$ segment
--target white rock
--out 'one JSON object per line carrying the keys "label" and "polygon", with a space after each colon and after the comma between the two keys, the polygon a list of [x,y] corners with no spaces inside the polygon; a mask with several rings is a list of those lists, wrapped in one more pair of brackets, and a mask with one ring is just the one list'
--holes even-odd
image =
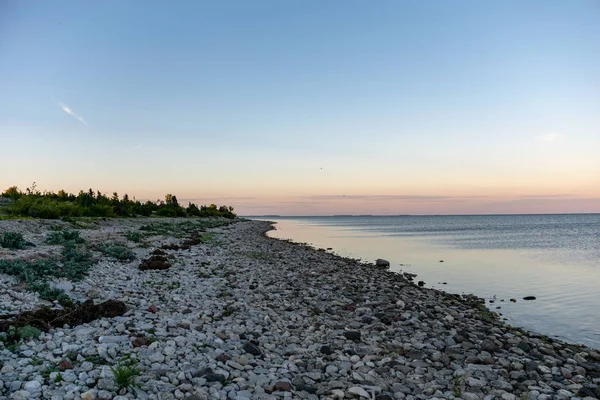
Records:
{"label": "white rock", "polygon": [[80,368],[83,371],[87,372],[91,371],[94,367],[93,363],[86,361],[85,361],[81,363]]}
{"label": "white rock", "polygon": [[9,364],[5,364],[0,370],[0,373],[9,373],[14,371],[14,367],[13,366]]}
{"label": "white rock", "polygon": [[41,383],[37,381],[29,381],[24,384],[23,389],[29,392],[30,393],[36,393],[40,391],[41,391]]}
{"label": "white rock", "polygon": [[93,328],[79,328],[75,333],[75,334],[78,338],[80,340],[85,337],[90,336],[97,330]]}
{"label": "white rock", "polygon": [[120,335],[122,336],[100,336],[98,340],[101,343],[119,343],[128,342],[129,340],[129,336],[125,335]]}
{"label": "white rock", "polygon": [[160,363],[162,363],[165,359],[165,357],[161,352],[157,351],[150,355],[148,358],[151,362]]}
{"label": "white rock", "polygon": [[175,348],[168,346],[163,349],[163,353],[167,356],[171,356],[175,354],[176,351]]}
{"label": "white rock", "polygon": [[25,390],[18,390],[11,395],[10,398],[16,400],[26,400],[30,398],[31,394],[31,393]]}

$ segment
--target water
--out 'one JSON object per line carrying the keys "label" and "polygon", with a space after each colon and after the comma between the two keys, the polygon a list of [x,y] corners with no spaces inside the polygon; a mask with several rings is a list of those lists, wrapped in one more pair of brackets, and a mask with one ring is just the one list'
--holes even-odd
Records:
{"label": "water", "polygon": [[[600,214],[574,215],[507,215],[485,216],[367,216],[345,217],[281,217],[268,219],[277,222],[276,229],[268,234],[274,237],[309,243],[320,248],[331,248],[338,254],[370,261],[380,258],[390,260],[392,270],[418,274],[417,280],[424,280],[428,286],[454,293],[473,293],[495,303],[488,303],[489,308],[502,314],[510,324],[560,339],[600,348]],[[523,301],[524,296],[536,296],[536,301]],[[509,302],[511,298],[517,299],[517,303]]]}

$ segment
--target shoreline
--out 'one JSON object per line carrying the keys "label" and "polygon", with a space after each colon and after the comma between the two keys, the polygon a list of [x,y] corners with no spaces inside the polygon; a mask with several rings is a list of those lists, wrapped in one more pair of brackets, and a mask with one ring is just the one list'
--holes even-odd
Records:
{"label": "shoreline", "polygon": [[[123,263],[103,256],[82,282],[70,282],[72,292],[82,297],[95,288],[97,302],[111,298],[122,300],[129,309],[123,316],[99,319],[80,326],[53,329],[18,346],[16,355],[0,344],[0,398],[21,398],[40,397],[42,391],[63,398],[117,398],[119,394],[110,370],[125,354],[143,370],[134,387],[120,394],[125,398],[172,399],[193,395],[200,399],[363,398],[395,399],[454,398],[474,399],[489,396],[506,399],[596,398],[600,395],[600,354],[594,350],[527,332],[495,320],[476,297],[465,298],[436,289],[422,288],[396,273],[295,242],[268,237],[270,221],[239,221],[231,225],[205,230],[206,240],[186,249],[164,250],[173,267],[160,271],[139,271],[137,266],[157,248],[176,245],[186,238],[160,235],[144,237],[143,246],[127,242],[138,258]],[[139,219],[105,221],[81,235],[96,240],[120,240],[123,232],[160,219]],[[77,352],[70,368],[50,372],[47,377],[40,373],[65,359],[69,352]],[[39,242],[54,222],[26,222],[40,230],[26,239]],[[31,304],[42,304],[29,292],[21,292]],[[13,281],[2,279],[0,285],[15,290]],[[0,234],[7,226],[19,224],[0,220]],[[187,220],[165,220],[175,226]],[[58,373],[66,375],[67,379],[57,382]]]}
{"label": "shoreline", "polygon": [[[371,220],[347,220],[337,223],[332,219],[290,220],[276,219],[278,230],[268,233],[272,237],[310,243],[314,247],[330,250],[339,255],[371,261],[381,257],[390,261],[392,271],[416,274],[415,281],[424,281],[426,287],[443,290],[449,293],[472,294],[485,299],[490,310],[496,312],[510,325],[570,343],[582,344],[596,349],[600,348],[599,313],[597,306],[597,287],[600,282],[594,263],[596,250],[589,249],[592,241],[582,238],[580,243],[584,250],[578,251],[564,247],[565,243],[551,236],[544,242],[555,244],[558,249],[546,249],[535,239],[512,246],[513,233],[520,236],[520,227],[538,223],[550,226],[558,224],[560,220],[514,220],[497,226],[510,226],[509,233],[489,238],[494,229],[486,229],[478,235],[478,228],[483,224],[493,224],[493,220],[487,219],[474,223],[461,219],[450,223],[434,220],[441,225],[433,229],[434,222],[413,224],[402,219],[381,223]],[[454,233],[454,224],[465,228]],[[557,230],[548,229],[553,236]],[[536,301],[525,301],[534,296]],[[574,220],[578,225],[583,220]]]}

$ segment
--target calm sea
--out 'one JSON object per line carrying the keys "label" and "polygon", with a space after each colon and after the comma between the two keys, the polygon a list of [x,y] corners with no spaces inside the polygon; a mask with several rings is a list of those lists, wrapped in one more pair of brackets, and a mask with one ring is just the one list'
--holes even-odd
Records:
{"label": "calm sea", "polygon": [[[576,215],[505,215],[483,216],[381,216],[256,218],[275,221],[277,230],[270,232],[270,236],[308,243],[320,248],[332,248],[335,253],[369,261],[381,258],[390,260],[392,270],[410,272],[418,275],[416,279],[425,281],[426,285],[453,293],[472,293],[487,299],[489,308],[502,314],[510,324],[564,340],[600,348],[600,214],[580,214]],[[524,296],[536,296],[534,301],[523,301]],[[509,302],[511,298],[517,299],[517,303]]]}

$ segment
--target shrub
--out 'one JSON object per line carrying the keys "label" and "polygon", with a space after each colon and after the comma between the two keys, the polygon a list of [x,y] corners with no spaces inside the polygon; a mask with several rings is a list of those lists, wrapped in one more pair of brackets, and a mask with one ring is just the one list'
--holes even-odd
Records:
{"label": "shrub", "polygon": [[140,215],[149,216],[156,211],[157,215],[167,217],[183,217],[187,216],[236,218],[232,207],[211,205],[199,207],[190,203],[187,209],[180,205],[175,195],[167,194],[164,201],[147,201],[143,203],[134,199],[130,200],[126,193],[120,200],[118,193],[113,193],[111,198],[100,192],[94,192],[91,188],[87,191],[80,191],[77,196],[61,190],[57,193],[49,192],[42,193],[36,189],[35,183],[23,193],[16,187],[11,187],[1,195],[14,201],[6,207],[6,212],[10,215],[15,216],[54,219],[68,217],[112,217],[119,216],[124,217]]}
{"label": "shrub", "polygon": [[28,246],[33,246],[33,243],[26,241],[23,237],[21,233],[11,232],[5,232],[0,238],[0,246],[4,248],[13,249],[22,249]]}
{"label": "shrub", "polygon": [[116,258],[119,260],[127,261],[131,261],[136,258],[135,254],[127,247],[123,245],[116,243],[108,243],[98,247],[98,250],[105,254]]}
{"label": "shrub", "polygon": [[129,240],[134,242],[139,243],[141,240],[143,236],[140,232],[132,231],[128,231],[130,232],[126,232],[124,236]]}
{"label": "shrub", "polygon": [[18,328],[11,325],[6,332],[2,332],[0,336],[0,341],[7,343],[13,343],[23,340],[37,337],[42,333],[39,329],[32,326],[28,325]]}
{"label": "shrub", "polygon": [[46,239],[46,243],[58,245],[59,244],[64,244],[69,242],[76,243],[83,243],[86,241],[80,237],[80,232],[76,230],[60,230],[58,231],[53,231],[49,233]]}
{"label": "shrub", "polygon": [[37,328],[33,327],[29,325],[28,325],[19,329],[19,337],[22,339],[35,338],[40,336],[41,332],[42,331]]}

